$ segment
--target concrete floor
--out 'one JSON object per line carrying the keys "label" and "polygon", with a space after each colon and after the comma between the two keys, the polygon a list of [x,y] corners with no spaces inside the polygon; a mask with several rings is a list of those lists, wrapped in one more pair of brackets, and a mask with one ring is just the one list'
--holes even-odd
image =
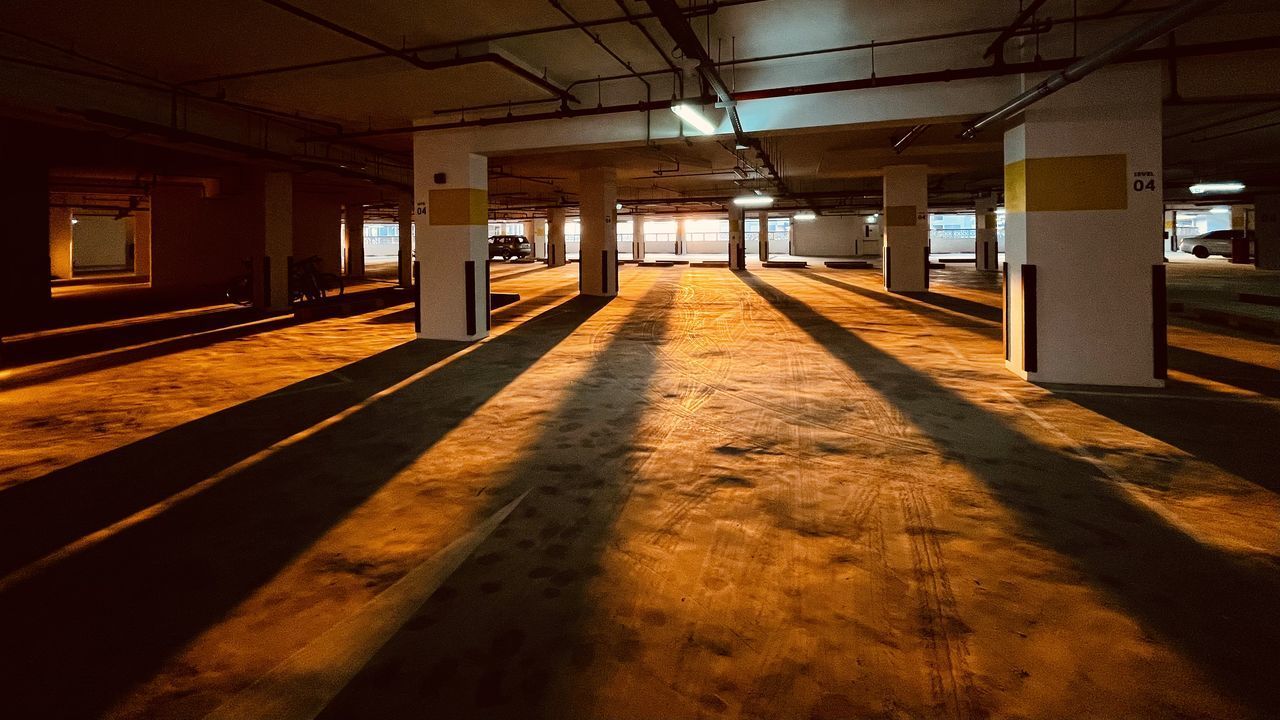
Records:
{"label": "concrete floor", "polygon": [[523,300],[496,313],[494,337],[476,345],[411,341],[411,315],[403,308],[261,329],[139,353],[127,348],[0,371],[0,639],[0,717],[277,718],[533,717],[964,718],[1263,718],[1280,716],[1280,496],[1280,348],[1274,342],[1187,322],[1170,328],[1171,387],[1163,391],[1033,387],[1004,372],[995,280],[962,267],[935,272],[935,292],[909,297],[884,294],[874,271],[622,268],[622,296],[610,302],[574,298],[577,268],[495,267],[495,290],[520,292]]}

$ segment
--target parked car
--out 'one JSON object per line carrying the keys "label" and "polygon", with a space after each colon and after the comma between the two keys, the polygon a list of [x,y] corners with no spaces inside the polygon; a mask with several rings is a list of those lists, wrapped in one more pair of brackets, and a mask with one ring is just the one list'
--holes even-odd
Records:
{"label": "parked car", "polygon": [[490,258],[500,257],[505,260],[509,260],[513,258],[525,258],[532,254],[532,245],[526,237],[521,235],[497,235],[489,238],[489,254]]}
{"label": "parked car", "polygon": [[[1212,255],[1218,255],[1230,257],[1232,253],[1232,241],[1245,237],[1246,230],[1217,230],[1193,237],[1181,239],[1179,246],[1180,251],[1190,253],[1199,258],[1206,258]],[[1252,246],[1253,238],[1253,233],[1248,233],[1249,238]]]}

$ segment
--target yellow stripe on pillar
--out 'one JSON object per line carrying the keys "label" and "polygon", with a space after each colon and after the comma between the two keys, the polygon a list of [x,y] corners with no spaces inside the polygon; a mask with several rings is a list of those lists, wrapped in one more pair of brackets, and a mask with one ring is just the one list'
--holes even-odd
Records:
{"label": "yellow stripe on pillar", "polygon": [[430,190],[428,196],[429,224],[443,226],[456,225],[486,225],[488,221],[488,201],[487,190],[471,188],[454,188],[446,189]]}
{"label": "yellow stripe on pillar", "polygon": [[1030,158],[1005,165],[1005,205],[1008,212],[1033,212],[1123,210],[1127,209],[1128,192],[1127,173],[1127,156],[1123,154],[1107,155]]}
{"label": "yellow stripe on pillar", "polygon": [[885,218],[887,226],[900,227],[916,226],[917,222],[917,209],[915,205],[904,205],[902,206],[888,206],[885,210]]}

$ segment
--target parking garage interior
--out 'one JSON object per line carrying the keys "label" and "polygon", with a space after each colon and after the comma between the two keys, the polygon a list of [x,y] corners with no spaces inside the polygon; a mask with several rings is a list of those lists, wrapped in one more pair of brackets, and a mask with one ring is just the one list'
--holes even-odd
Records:
{"label": "parking garage interior", "polygon": [[1278,718],[1280,706],[1280,129],[1280,9],[1268,0],[903,0],[579,0],[448,2],[294,0],[152,3],[9,0],[0,9],[0,718],[886,718]]}

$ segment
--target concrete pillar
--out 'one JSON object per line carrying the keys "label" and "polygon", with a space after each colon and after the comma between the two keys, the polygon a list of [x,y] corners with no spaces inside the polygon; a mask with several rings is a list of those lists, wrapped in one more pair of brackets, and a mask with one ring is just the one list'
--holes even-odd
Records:
{"label": "concrete pillar", "polygon": [[150,278],[151,274],[152,217],[150,212],[143,211],[134,213],[134,246],[135,250],[134,261],[134,267],[135,275]]}
{"label": "concrete pillar", "polygon": [[[1246,232],[1250,231],[1250,207],[1243,205],[1233,205],[1231,209],[1231,229]],[[1234,264],[1248,264],[1252,262],[1248,244],[1233,242],[1230,262]],[[1237,254],[1237,250],[1243,251]]]}
{"label": "concrete pillar", "polygon": [[745,210],[740,206],[731,203],[728,207],[728,223],[729,231],[728,254],[729,268],[736,270],[742,270],[746,268],[745,255]]}
{"label": "concrete pillar", "polygon": [[1156,62],[1109,67],[1041,101],[1025,112],[1023,123],[1005,133],[1006,270],[1005,293],[1006,367],[1032,382],[1157,387],[1164,385],[1166,350],[1163,246],[1161,69]]}
{"label": "concrete pillar", "polygon": [[579,271],[581,294],[608,297],[616,296],[618,291],[617,262],[616,203],[617,193],[615,168],[595,168],[582,172],[580,179],[580,213],[581,235]]}
{"label": "concrete pillar", "polygon": [[353,278],[365,278],[365,263],[363,233],[364,216],[362,206],[358,204],[349,204],[344,207],[344,238],[347,248],[347,276]]}
{"label": "concrete pillar", "polygon": [[293,247],[292,175],[286,172],[267,172],[263,182],[263,210],[262,247],[253,257],[253,297],[255,306],[275,310],[286,310],[290,304],[289,279],[289,265]]}
{"label": "concrete pillar", "polygon": [[397,209],[398,237],[398,285],[402,288],[411,288],[413,283],[413,222],[414,202],[412,193],[402,193],[399,198]]}
{"label": "concrete pillar", "polygon": [[489,310],[487,158],[471,153],[467,149],[419,136],[415,141],[415,191],[417,205],[426,213],[416,215],[418,235],[418,260],[420,268],[420,338],[446,340],[475,340],[487,336],[489,329]]}
{"label": "concrete pillar", "polygon": [[632,253],[633,259],[637,262],[644,261],[645,251],[645,245],[644,238],[646,217],[643,215],[636,214],[632,216]]}
{"label": "concrete pillar", "polygon": [[758,234],[759,246],[758,254],[761,261],[767,261],[769,257],[769,212],[766,210],[761,210],[758,215],[759,230]]}
{"label": "concrete pillar", "polygon": [[1255,197],[1255,219],[1256,237],[1255,262],[1257,269],[1280,270],[1280,194]]}
{"label": "concrete pillar", "polygon": [[676,234],[674,251],[676,255],[683,255],[685,252],[686,236],[686,218],[678,218],[676,221]]}
{"label": "concrete pillar", "polygon": [[537,260],[545,260],[547,256],[547,224],[545,220],[541,219],[536,219],[532,222],[533,234],[530,238],[533,246],[533,257]]}
{"label": "concrete pillar", "polygon": [[884,168],[884,208],[882,217],[884,230],[883,249],[883,271],[885,288],[893,292],[923,292],[929,289],[928,266],[929,238],[928,215],[928,170],[926,165],[902,165]]}
{"label": "concrete pillar", "polygon": [[50,276],[61,279],[68,279],[72,277],[73,269],[72,232],[73,216],[72,209],[68,207],[49,207],[49,240]]}
{"label": "concrete pillar", "polygon": [[998,252],[997,219],[997,194],[991,193],[978,198],[975,202],[975,221],[976,225],[975,248],[976,268],[981,271],[994,272],[999,271]]}
{"label": "concrete pillar", "polygon": [[567,264],[565,237],[565,208],[549,208],[547,224],[547,263],[549,267],[560,267]]}
{"label": "concrete pillar", "polygon": [[526,220],[521,223],[521,233],[525,238],[529,240],[532,250],[533,255],[536,256],[535,220]]}
{"label": "concrete pillar", "polygon": [[50,268],[48,170],[41,157],[41,148],[31,147],[24,133],[0,125],[0,185],[0,280],[0,335],[9,334],[20,328],[35,325],[44,312],[51,298],[49,276]]}

